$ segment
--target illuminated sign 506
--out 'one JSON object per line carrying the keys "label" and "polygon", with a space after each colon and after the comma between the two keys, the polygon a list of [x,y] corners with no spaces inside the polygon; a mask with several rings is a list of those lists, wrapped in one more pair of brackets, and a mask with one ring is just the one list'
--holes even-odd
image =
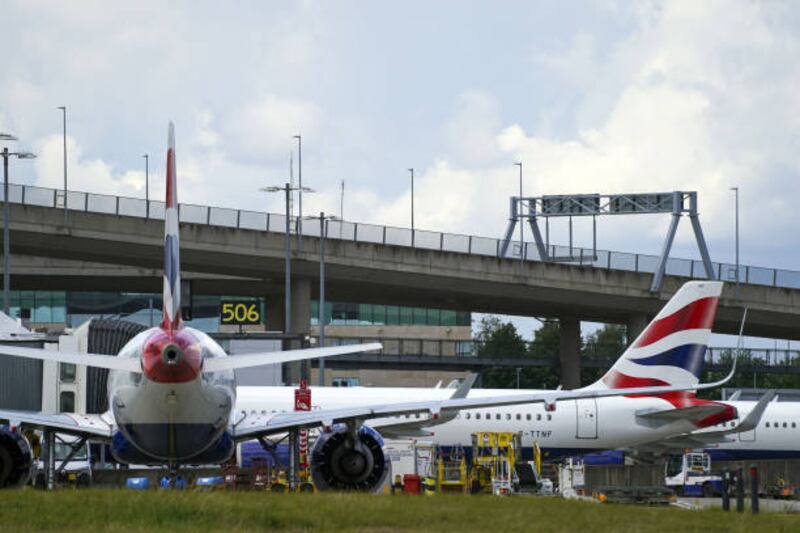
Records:
{"label": "illuminated sign 506", "polygon": [[259,303],[251,301],[225,301],[221,303],[220,309],[221,323],[228,325],[249,325],[261,323],[261,313]]}

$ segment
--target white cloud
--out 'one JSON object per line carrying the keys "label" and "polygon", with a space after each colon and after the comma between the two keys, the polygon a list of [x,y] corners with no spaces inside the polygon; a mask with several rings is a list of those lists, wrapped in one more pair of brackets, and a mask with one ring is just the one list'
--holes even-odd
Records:
{"label": "white cloud", "polygon": [[[100,159],[85,158],[83,149],[74,138],[67,136],[68,188],[72,190],[85,191],[104,194],[142,197],[145,187],[145,171],[118,171],[112,166]],[[63,137],[55,135],[44,138],[36,147],[37,158],[35,162],[38,177],[36,183],[37,185],[59,189],[63,187]]]}
{"label": "white cloud", "polygon": [[320,112],[313,103],[295,99],[284,98],[271,94],[266,94],[233,112],[225,124],[226,138],[231,151],[242,157],[258,161],[288,155],[296,142],[292,137],[300,132],[308,136],[317,136],[320,128]]}

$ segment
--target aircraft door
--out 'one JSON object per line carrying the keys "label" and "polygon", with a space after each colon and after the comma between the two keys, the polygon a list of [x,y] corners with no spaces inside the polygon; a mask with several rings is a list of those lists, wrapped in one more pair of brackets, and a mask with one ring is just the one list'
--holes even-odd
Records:
{"label": "aircraft door", "polygon": [[596,399],[579,399],[575,401],[577,426],[576,431],[576,438],[581,439],[596,439],[598,436],[597,406]]}

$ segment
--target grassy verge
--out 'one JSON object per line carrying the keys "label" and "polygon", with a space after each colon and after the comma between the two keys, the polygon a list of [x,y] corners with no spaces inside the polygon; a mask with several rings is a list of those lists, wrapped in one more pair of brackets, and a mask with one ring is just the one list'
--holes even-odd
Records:
{"label": "grassy verge", "polygon": [[773,514],[754,516],[717,511],[686,511],[677,509],[606,505],[547,498],[512,497],[506,498],[450,496],[420,497],[397,497],[357,494],[275,495],[266,493],[230,492],[179,492],[107,490],[66,490],[50,493],[29,490],[0,492],[0,530],[8,531],[79,530],[88,532],[160,530],[169,531],[245,531],[266,529],[344,531],[490,531],[494,532],[545,531],[585,532],[712,531],[800,531],[800,516]]}

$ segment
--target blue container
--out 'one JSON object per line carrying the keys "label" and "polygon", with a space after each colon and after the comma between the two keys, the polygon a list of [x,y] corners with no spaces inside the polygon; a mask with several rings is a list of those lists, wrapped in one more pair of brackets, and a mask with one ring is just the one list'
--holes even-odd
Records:
{"label": "blue container", "polygon": [[126,479],[126,488],[136,490],[147,490],[150,486],[150,481],[148,477],[132,477]]}
{"label": "blue container", "polygon": [[224,476],[211,476],[209,477],[200,477],[196,479],[195,484],[196,487],[201,487],[212,488],[216,486],[222,485],[224,482]]}

